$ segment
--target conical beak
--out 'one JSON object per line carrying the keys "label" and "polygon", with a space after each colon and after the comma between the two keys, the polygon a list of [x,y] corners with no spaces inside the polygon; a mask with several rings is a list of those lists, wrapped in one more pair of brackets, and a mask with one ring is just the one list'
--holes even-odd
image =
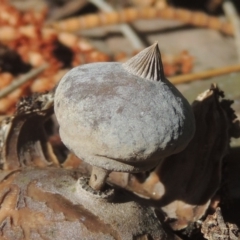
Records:
{"label": "conical beak", "polygon": [[150,47],[146,48],[130,59],[127,62],[123,64],[124,69],[131,73],[132,74],[148,80],[156,81],[160,81],[164,79],[163,67],[161,58],[161,54],[157,42],[150,46]]}

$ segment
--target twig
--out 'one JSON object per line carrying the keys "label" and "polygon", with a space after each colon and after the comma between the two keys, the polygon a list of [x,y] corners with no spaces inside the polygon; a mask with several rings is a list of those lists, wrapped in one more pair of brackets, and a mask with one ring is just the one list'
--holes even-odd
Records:
{"label": "twig", "polygon": [[235,38],[235,42],[237,50],[238,56],[238,60],[240,63],[240,23],[238,14],[234,5],[235,4],[231,3],[233,2],[228,0],[223,2],[223,9],[226,15],[233,27],[234,34]]}
{"label": "twig", "polygon": [[23,76],[16,80],[15,80],[9,85],[0,91],[0,99],[4,97],[15,90],[16,89],[21,86],[25,83],[41,73],[48,67],[48,64],[45,64],[41,66],[28,72],[28,73],[23,75]]}
{"label": "twig", "polygon": [[[120,24],[119,27],[123,34],[131,42],[134,49],[137,50],[145,48],[145,46],[144,44],[137,35],[134,31],[129,25],[125,24]],[[114,10],[108,3],[102,0],[89,0],[89,2],[90,2],[96,6],[100,9],[105,12],[113,12]]]}
{"label": "twig", "polygon": [[217,17],[210,16],[202,12],[196,12],[183,9],[175,8],[171,7],[167,7],[163,9],[159,8],[148,7],[144,8],[126,8],[120,11],[111,12],[94,14],[90,14],[83,16],[75,18],[71,18],[53,23],[49,25],[59,31],[66,31],[71,32],[79,30],[88,29],[103,26],[117,24],[131,22],[141,19],[152,19],[157,18],[173,20],[177,20],[182,22],[188,24],[198,27],[203,27],[213,29],[220,31],[225,34],[233,35],[233,28],[230,22],[223,21]]}
{"label": "twig", "polygon": [[181,76],[170,77],[169,79],[173,84],[177,84],[194,81],[196,80],[209,78],[217,76],[231,73],[240,71],[240,64],[236,65],[235,65],[224,67],[219,68],[205,71],[196,73],[180,75]]}

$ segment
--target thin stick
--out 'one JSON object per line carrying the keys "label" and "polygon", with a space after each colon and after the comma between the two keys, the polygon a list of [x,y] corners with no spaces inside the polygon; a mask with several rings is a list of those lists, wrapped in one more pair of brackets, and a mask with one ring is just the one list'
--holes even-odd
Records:
{"label": "thin stick", "polygon": [[177,84],[194,81],[197,80],[209,78],[217,76],[231,73],[240,71],[240,64],[236,65],[235,65],[224,67],[219,68],[205,71],[196,73],[186,74],[174,77],[169,77],[169,79],[173,84]]}
{"label": "thin stick", "polygon": [[[134,31],[129,25],[125,24],[120,24],[119,27],[125,37],[131,42],[134,49],[137,50],[142,49],[146,47],[144,44],[137,35]],[[104,0],[89,0],[89,2],[90,2],[96,6],[100,9],[105,12],[113,12],[114,10],[108,3],[103,1]]]}
{"label": "thin stick", "polygon": [[1,90],[0,91],[0,99],[4,97],[15,90],[16,89],[21,86],[25,83],[30,80],[34,77],[35,77],[44,71],[48,66],[48,64],[45,64],[37,68],[30,71],[19,78],[20,79],[15,80],[9,85],[5,88]]}

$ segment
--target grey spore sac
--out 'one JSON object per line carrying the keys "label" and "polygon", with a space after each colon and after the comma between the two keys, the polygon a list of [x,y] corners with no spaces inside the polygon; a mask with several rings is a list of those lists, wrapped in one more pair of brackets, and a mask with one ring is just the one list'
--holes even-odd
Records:
{"label": "grey spore sac", "polygon": [[57,88],[55,96],[55,112],[60,125],[60,134],[63,141],[69,149],[73,151],[78,157],[91,164],[112,171],[121,171],[132,172],[145,171],[155,166],[161,159],[184,149],[192,138],[195,128],[192,110],[188,102],[176,88],[164,77],[158,44],[154,44],[123,64],[115,62],[93,63],[75,67],[63,77]]}

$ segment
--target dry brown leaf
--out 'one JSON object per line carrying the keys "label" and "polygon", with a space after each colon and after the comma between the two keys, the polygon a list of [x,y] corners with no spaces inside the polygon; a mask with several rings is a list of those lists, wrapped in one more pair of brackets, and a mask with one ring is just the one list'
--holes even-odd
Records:
{"label": "dry brown leaf", "polygon": [[208,216],[205,220],[202,225],[202,229],[201,230],[204,235],[205,238],[209,240],[239,240],[240,236],[240,230],[236,225],[225,221],[222,215],[221,211],[222,210],[218,207],[213,215],[208,215]]}
{"label": "dry brown leaf", "polygon": [[44,94],[36,94],[31,97],[23,98],[18,104],[15,116],[4,118],[1,122],[0,132],[1,152],[0,160],[1,158],[2,169],[7,170],[14,170],[26,166],[32,166],[45,167],[52,163],[56,165],[59,164],[47,140],[43,124],[53,113],[53,93],[48,93]]}
{"label": "dry brown leaf", "polygon": [[222,159],[228,153],[230,137],[240,137],[239,130],[239,121],[231,108],[232,101],[225,100],[223,94],[215,84],[210,89],[199,95],[192,105],[196,121],[196,130],[195,135],[185,150],[179,153],[166,158],[156,169],[149,174],[127,175],[124,173],[113,173],[110,177],[110,181],[145,197],[156,200],[155,206],[162,209],[165,213],[173,229],[178,230],[187,227],[190,223],[198,220],[204,215],[210,203],[211,199],[220,186],[222,166]]}

